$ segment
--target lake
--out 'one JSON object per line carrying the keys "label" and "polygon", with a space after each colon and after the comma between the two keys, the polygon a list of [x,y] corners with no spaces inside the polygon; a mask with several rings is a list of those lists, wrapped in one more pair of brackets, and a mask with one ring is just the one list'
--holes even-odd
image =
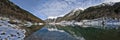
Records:
{"label": "lake", "polygon": [[120,40],[120,26],[112,26],[114,25],[110,26],[112,25],[102,26],[88,26],[88,27],[73,25],[47,25],[43,27],[38,30],[27,37],[26,36],[25,40]]}
{"label": "lake", "polygon": [[76,25],[50,25],[36,26],[34,25],[30,27],[21,27],[21,29],[25,29],[26,30],[22,31],[18,29],[10,27],[0,27],[0,40],[120,40],[120,26],[118,25],[103,25],[105,26],[101,25],[84,25],[80,26]]}

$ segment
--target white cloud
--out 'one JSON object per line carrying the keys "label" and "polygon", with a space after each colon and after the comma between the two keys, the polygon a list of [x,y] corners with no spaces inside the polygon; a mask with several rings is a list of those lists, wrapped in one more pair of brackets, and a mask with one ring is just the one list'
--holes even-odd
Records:
{"label": "white cloud", "polygon": [[120,2],[120,0],[106,0],[103,2]]}
{"label": "white cloud", "polygon": [[40,8],[40,12],[46,14],[48,16],[57,16],[65,13],[63,12],[65,11],[64,8],[65,10],[68,6],[68,4],[64,2],[60,1],[62,2],[58,1],[51,1],[53,2],[48,2],[41,6],[45,8],[41,9]]}

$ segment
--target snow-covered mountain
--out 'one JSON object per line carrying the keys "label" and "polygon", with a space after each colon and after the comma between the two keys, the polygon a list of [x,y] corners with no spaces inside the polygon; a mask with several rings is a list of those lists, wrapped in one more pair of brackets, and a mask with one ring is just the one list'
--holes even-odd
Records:
{"label": "snow-covered mountain", "polygon": [[[75,20],[76,17],[78,17],[81,13],[83,11],[83,9],[77,8],[71,11],[72,11],[65,15],[65,16],[62,17],[58,17],[58,19],[57,18],[55,22],[61,22],[61,21],[72,21],[72,20]],[[59,20],[58,20],[59,19]]]}
{"label": "snow-covered mountain", "polygon": [[76,16],[76,21],[80,21],[85,19],[92,20],[90,19],[95,19],[104,17],[113,18],[114,19],[115,18],[119,19],[120,18],[119,14],[120,16],[120,2],[116,2],[118,3],[113,3],[115,4],[111,3],[112,5],[112,6],[109,4],[107,2],[105,6],[99,6],[104,4],[102,4],[95,6],[90,7],[86,9],[77,17]]}
{"label": "snow-covered mountain", "polygon": [[[59,18],[53,20],[55,24],[56,23],[57,23],[61,24],[59,23],[64,24],[66,23],[69,24],[67,23],[72,24],[70,23],[82,25],[84,24],[91,25],[95,24],[98,25],[104,25],[102,24],[110,25],[111,24],[118,25],[120,22],[119,18],[120,20],[120,2],[115,2],[117,3],[113,2],[109,2],[111,3],[103,3],[99,5],[95,6],[92,6],[83,10],[78,8],[79,9],[75,9],[70,12],[64,16],[63,17],[59,17]],[[86,22],[83,22],[84,21]]]}

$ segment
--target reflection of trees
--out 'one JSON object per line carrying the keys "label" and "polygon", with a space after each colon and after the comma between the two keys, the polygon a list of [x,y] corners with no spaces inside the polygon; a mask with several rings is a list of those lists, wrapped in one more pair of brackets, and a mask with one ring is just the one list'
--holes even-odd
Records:
{"label": "reflection of trees", "polygon": [[68,26],[62,27],[63,26],[58,26],[58,29],[62,29],[69,33],[70,34],[74,36],[76,35],[78,37],[84,37],[85,39],[86,40],[120,40],[120,29],[118,28],[119,29],[112,28],[114,29],[109,29],[95,28],[91,27],[85,28],[77,26],[73,27],[72,26]]}

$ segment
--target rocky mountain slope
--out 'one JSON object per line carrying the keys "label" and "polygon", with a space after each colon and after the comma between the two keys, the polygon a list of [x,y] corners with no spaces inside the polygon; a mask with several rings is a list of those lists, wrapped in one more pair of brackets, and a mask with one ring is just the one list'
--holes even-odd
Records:
{"label": "rocky mountain slope", "polygon": [[30,13],[31,12],[25,11],[27,10],[22,9],[13,3],[8,0],[0,0],[0,16],[9,17],[7,18],[13,19],[17,19],[26,21],[35,22],[42,22],[43,24],[43,21]]}
{"label": "rocky mountain slope", "polygon": [[120,18],[120,2],[116,2],[118,3],[104,3],[100,5],[90,7],[84,10],[76,19],[76,21],[80,21],[86,19],[95,19],[104,17],[113,18],[113,19],[116,18]]}

